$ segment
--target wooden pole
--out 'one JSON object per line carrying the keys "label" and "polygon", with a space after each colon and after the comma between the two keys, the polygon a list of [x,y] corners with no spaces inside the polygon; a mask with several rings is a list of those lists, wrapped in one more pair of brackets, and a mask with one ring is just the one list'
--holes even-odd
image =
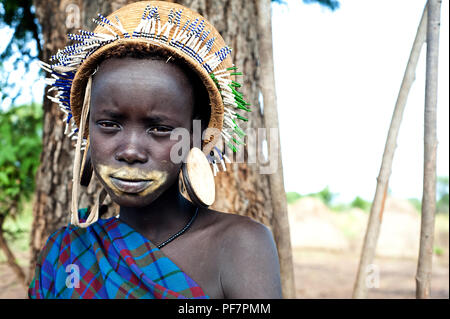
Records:
{"label": "wooden pole", "polygon": [[284,186],[283,173],[279,135],[279,128],[276,97],[273,57],[271,13],[271,0],[257,0],[258,16],[258,24],[260,75],[260,88],[263,99],[263,114],[265,129],[277,128],[278,136],[270,136],[271,142],[267,144],[271,155],[271,147],[276,147],[276,158],[269,159],[277,161],[277,166],[275,172],[269,174],[269,180],[273,211],[273,217],[272,222],[274,238],[277,246],[280,263],[281,282],[283,297],[288,299],[295,298],[295,288],[292,251],[290,237],[290,233],[285,190]]}
{"label": "wooden pole", "polygon": [[366,298],[368,288],[366,284],[367,275],[375,256],[384,207],[388,189],[388,183],[391,172],[393,159],[396,147],[397,139],[404,110],[410,89],[415,79],[415,71],[422,47],[426,37],[427,6],[425,8],[415,38],[399,92],[392,118],[382,159],[382,163],[377,180],[377,185],[375,194],[371,209],[365,236],[361,254],[359,266],[353,292],[353,298]]}
{"label": "wooden pole", "polygon": [[416,298],[430,298],[434,233],[436,202],[436,156],[437,150],[436,121],[438,74],[439,37],[441,0],[428,0],[427,46],[426,69],[425,103],[424,122],[424,170],[421,225],[420,244],[418,265],[416,277]]}

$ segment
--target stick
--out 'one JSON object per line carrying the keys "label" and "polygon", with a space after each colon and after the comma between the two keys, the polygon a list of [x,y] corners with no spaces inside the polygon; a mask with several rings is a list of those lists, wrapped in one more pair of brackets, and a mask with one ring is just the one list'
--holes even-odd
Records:
{"label": "stick", "polygon": [[427,5],[424,10],[415,38],[399,92],[392,118],[384,150],[381,166],[377,180],[377,185],[375,194],[371,209],[361,254],[357,277],[354,285],[353,298],[367,298],[367,293],[366,276],[375,257],[376,249],[388,187],[388,183],[391,172],[392,164],[395,151],[397,138],[404,110],[410,89],[415,79],[415,72],[421,49],[425,41],[426,35]]}
{"label": "stick", "polygon": [[429,298],[430,294],[434,233],[436,202],[436,155],[437,149],[436,126],[436,115],[437,97],[438,75],[439,35],[441,0],[428,0],[427,44],[426,71],[425,103],[424,122],[424,168],[423,191],[422,204],[421,227],[419,257],[416,278],[416,298]]}

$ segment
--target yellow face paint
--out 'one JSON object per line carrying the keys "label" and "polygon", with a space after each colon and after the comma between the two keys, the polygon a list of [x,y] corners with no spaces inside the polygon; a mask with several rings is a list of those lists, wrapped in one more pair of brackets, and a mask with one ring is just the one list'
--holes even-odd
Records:
{"label": "yellow face paint", "polygon": [[122,196],[126,194],[133,194],[139,196],[145,196],[153,192],[163,185],[167,178],[167,172],[159,171],[155,170],[151,171],[143,171],[145,170],[130,167],[116,168],[100,164],[96,166],[98,174],[108,187],[118,196]]}

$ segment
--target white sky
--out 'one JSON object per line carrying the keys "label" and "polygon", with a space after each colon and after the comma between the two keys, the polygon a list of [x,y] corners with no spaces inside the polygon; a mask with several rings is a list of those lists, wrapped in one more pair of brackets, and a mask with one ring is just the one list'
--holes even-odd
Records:
{"label": "white sky", "polygon": [[[373,198],[389,125],[400,85],[420,18],[426,1],[422,0],[382,0],[376,1],[340,0],[341,7],[333,12],[316,4],[306,5],[300,0],[285,0],[287,4],[273,4],[273,36],[275,68],[285,185],[287,191],[295,191],[302,194],[320,191],[328,185],[332,192],[339,193],[338,201],[349,201],[358,195],[368,200]],[[390,183],[390,188],[394,196],[406,198],[414,197],[421,198],[423,173],[423,121],[426,51],[424,46],[418,66],[416,80],[411,90],[400,130]],[[448,35],[448,1],[443,1],[441,13],[440,58],[438,108],[438,144],[437,175],[449,176],[449,130],[448,113],[449,101],[448,84],[449,80],[448,65],[449,56]],[[29,73],[20,75],[18,79],[26,83],[23,96],[17,100],[17,104],[30,102],[30,92],[36,101],[41,102],[44,85],[43,80],[31,86],[37,77],[37,62]],[[7,29],[2,29],[2,38],[8,34]]]}
{"label": "white sky", "polygon": [[[340,8],[333,12],[317,5],[305,5],[301,0],[286,0],[287,5],[273,4],[273,38],[276,82],[285,184],[286,190],[298,192],[302,194],[319,191],[328,185],[331,191],[341,194],[337,200],[348,201],[358,195],[369,200],[373,198],[387,134],[398,92],[426,0],[382,0],[378,1],[342,0]],[[422,196],[423,166],[423,126],[426,48],[424,45],[413,86],[408,99],[400,131],[389,185],[393,196],[406,198]],[[448,70],[448,1],[443,1],[441,15],[439,77],[437,175],[449,175]]]}

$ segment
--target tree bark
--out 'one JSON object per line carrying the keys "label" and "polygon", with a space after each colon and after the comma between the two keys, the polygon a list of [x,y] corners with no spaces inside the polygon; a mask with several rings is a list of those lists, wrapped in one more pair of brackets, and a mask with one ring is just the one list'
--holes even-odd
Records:
{"label": "tree bark", "polygon": [[[70,141],[63,134],[64,128],[61,121],[62,116],[57,106],[44,97],[44,148],[41,157],[41,166],[37,175],[37,185],[31,243],[30,275],[32,276],[37,256],[47,237],[58,228],[67,224],[69,220],[72,173],[73,148]],[[201,0],[181,0],[176,2],[191,8],[201,14],[211,22],[221,34],[228,45],[233,48],[232,56],[235,64],[245,76],[239,79],[244,81],[242,91],[248,101],[257,103],[260,84],[258,28],[254,22],[257,21],[256,1],[225,0],[221,1]],[[220,172],[216,177],[216,201],[211,209],[248,216],[266,225],[273,231],[274,213],[271,198],[269,176],[259,173],[260,157],[255,163],[234,163],[228,166],[227,172]],[[132,1],[126,0],[106,1],[108,0],[84,1],[55,0],[49,1],[35,0],[36,13],[42,28],[44,43],[44,60],[48,61],[49,57],[66,44],[65,34],[76,30],[67,30],[64,25],[65,15],[65,7],[70,3],[79,4],[81,11],[81,27],[92,30],[93,26],[91,20],[99,12],[106,16],[116,9]],[[264,120],[258,105],[254,103],[253,112],[247,113],[249,120],[242,128],[264,128]],[[99,189],[98,185],[94,183],[81,195],[80,208],[92,202]],[[261,149],[260,140],[248,139],[246,148],[242,150],[245,160],[254,149]],[[281,249],[280,259],[285,260],[284,253],[286,249]]]}
{"label": "tree bark", "polygon": [[437,142],[436,132],[438,75],[439,38],[441,0],[428,0],[427,42],[426,73],[425,101],[424,124],[424,173],[421,224],[420,244],[418,266],[416,277],[416,298],[424,299],[425,298],[430,298],[434,233],[435,216],[436,206],[436,164]]}
{"label": "tree bark", "polygon": [[375,194],[371,209],[361,254],[361,256],[353,293],[353,298],[367,298],[367,287],[366,282],[368,269],[373,262],[375,256],[377,244],[388,187],[389,178],[391,174],[392,164],[401,122],[410,89],[415,79],[415,71],[420,54],[426,35],[427,7],[425,7],[417,32],[410,55],[396,103],[390,126],[382,160],[380,171],[377,180],[377,185]]}

